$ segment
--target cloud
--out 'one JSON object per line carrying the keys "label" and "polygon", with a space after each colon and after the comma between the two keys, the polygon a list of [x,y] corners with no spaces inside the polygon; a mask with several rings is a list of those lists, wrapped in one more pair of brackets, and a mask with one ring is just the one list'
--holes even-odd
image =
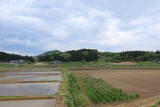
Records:
{"label": "cloud", "polygon": [[[160,40],[160,36],[156,34],[160,34],[160,30],[158,29],[160,24],[156,22],[160,22],[158,20],[154,20],[152,19],[157,19],[157,15],[156,17],[141,17],[136,19],[132,19],[129,23],[126,24],[125,19],[124,21],[119,19],[115,17],[114,18],[112,14],[109,15],[105,14],[103,14],[103,17],[105,17],[104,26],[99,33],[96,38],[92,38],[91,40],[81,40],[77,42],[80,43],[87,43],[91,45],[96,45],[102,47],[106,47],[111,48],[112,51],[116,51],[133,50],[157,50],[160,45],[159,44]],[[126,28],[128,29],[123,29]],[[123,24],[123,28],[122,26]],[[156,38],[158,39],[155,39]]]}
{"label": "cloud", "polygon": [[71,32],[66,29],[67,28],[60,26],[62,27],[56,28],[54,30],[54,27],[52,31],[51,29],[51,35],[57,39],[61,39],[59,40],[63,39],[61,40],[68,38],[71,34]]}
{"label": "cloud", "polygon": [[5,38],[3,41],[7,42],[11,44],[15,44],[22,45],[30,47],[37,47],[38,43],[34,42],[36,41],[26,40],[22,40],[18,38]]}
{"label": "cloud", "polygon": [[[111,51],[138,50],[158,50],[160,46],[159,44],[160,40],[160,29],[160,15],[159,13],[160,9],[158,6],[159,2],[153,0],[154,8],[150,4],[149,6],[150,2],[140,1],[139,2],[135,1],[131,3],[126,0],[123,0],[123,3],[118,1],[104,0],[99,1],[95,0],[90,1],[78,0],[26,0],[2,0],[0,6],[0,38],[1,36],[0,50],[15,51],[22,53],[38,54],[45,51],[55,49],[67,50],[71,49],[88,48],[96,48],[100,50]],[[142,6],[143,3],[146,6]]]}

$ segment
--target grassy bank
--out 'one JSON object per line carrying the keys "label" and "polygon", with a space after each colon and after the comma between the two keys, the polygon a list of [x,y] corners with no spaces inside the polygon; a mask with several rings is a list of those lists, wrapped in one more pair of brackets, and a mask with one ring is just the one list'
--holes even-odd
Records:
{"label": "grassy bank", "polygon": [[160,107],[160,101],[155,104],[150,107]]}
{"label": "grassy bank", "polygon": [[3,63],[5,64],[1,63],[0,64],[0,70],[26,70],[24,69],[31,70],[29,69],[34,70],[40,70],[38,69],[43,70],[51,70],[55,68],[57,69],[58,66],[56,65],[46,63],[39,65],[35,63],[27,64],[7,64]]}
{"label": "grassy bank", "polygon": [[41,62],[41,63],[39,66],[38,63],[24,64],[8,64],[0,63],[0,70],[15,70],[19,69],[17,70],[22,69],[36,69],[34,70],[41,69],[47,69],[52,70],[54,68],[58,68],[56,67],[62,66],[63,68],[76,67],[82,68],[87,67],[91,67],[95,68],[93,67],[100,68],[160,68],[160,64],[159,63],[151,62],[141,62],[131,65],[125,65],[117,64],[117,65],[110,62],[107,62],[99,60],[100,61],[92,62],[84,62],[86,61],[82,62],[64,62],[61,64],[50,64],[46,62]]}
{"label": "grassy bank", "polygon": [[0,96],[0,100],[19,100],[32,99],[51,99],[56,98],[59,96],[57,95],[35,95],[33,96]]}
{"label": "grassy bank", "polygon": [[102,69],[102,68],[106,69],[107,68],[112,68],[110,69],[115,68],[130,68],[128,69],[132,68],[130,69],[135,68],[160,68],[160,63],[152,62],[147,61],[149,62],[136,62],[133,64],[121,64],[117,63],[117,64],[115,63],[102,61],[98,61],[96,62],[64,62],[62,65],[65,67],[76,68],[74,67],[79,68],[83,68],[90,67],[94,68],[94,67]]}
{"label": "grassy bank", "polygon": [[9,70],[16,69],[18,67],[14,64],[4,64],[0,63],[0,70]]}

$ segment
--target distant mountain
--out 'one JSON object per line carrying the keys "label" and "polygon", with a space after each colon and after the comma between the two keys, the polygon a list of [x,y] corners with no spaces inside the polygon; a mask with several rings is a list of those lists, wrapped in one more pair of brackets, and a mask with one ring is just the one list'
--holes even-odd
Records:
{"label": "distant mountain", "polygon": [[51,50],[53,51],[48,51],[43,53],[39,55],[34,57],[35,60],[38,61],[49,61],[53,60],[55,56],[63,52],[59,51],[60,50]]}
{"label": "distant mountain", "polygon": [[39,55],[40,56],[44,56],[49,55],[58,54],[62,52],[58,50],[51,50],[53,51],[49,51]]}

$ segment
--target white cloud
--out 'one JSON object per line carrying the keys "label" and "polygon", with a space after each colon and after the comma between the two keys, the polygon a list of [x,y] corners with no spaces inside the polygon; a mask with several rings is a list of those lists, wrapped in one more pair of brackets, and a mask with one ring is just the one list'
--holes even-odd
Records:
{"label": "white cloud", "polygon": [[33,41],[26,39],[27,40],[22,39],[24,40],[17,38],[7,38],[3,39],[3,41],[8,42],[10,44],[16,44],[25,46],[30,47],[37,47],[37,46],[40,41],[39,42]]}
{"label": "white cloud", "polygon": [[[96,38],[92,38],[91,40],[81,40],[77,42],[79,43],[83,43],[95,45],[104,47],[113,48],[112,50],[115,51],[115,50],[119,51],[128,50],[157,50],[160,45],[159,44],[160,40],[160,36],[156,34],[160,34],[160,29],[159,31],[160,25],[160,23],[156,23],[160,21],[153,20],[151,19],[156,19],[156,17],[143,17],[131,20],[129,23],[125,24],[126,22],[115,17],[114,18],[112,14],[109,14],[105,13],[107,14],[102,14],[104,18],[105,16],[104,26],[100,31]],[[124,25],[131,29],[122,29],[121,26]],[[155,39],[156,38],[158,39]],[[115,48],[116,47],[118,48]]]}
{"label": "white cloud", "polygon": [[63,40],[67,38],[71,35],[71,32],[67,31],[65,27],[61,27],[57,28],[54,28],[50,30],[52,36],[56,38],[56,39]]}
{"label": "white cloud", "polygon": [[71,16],[71,18],[70,16],[67,22],[67,23],[69,26],[70,27],[76,29],[82,30],[87,29],[90,27],[90,24],[87,18],[83,16]]}
{"label": "white cloud", "polygon": [[3,50],[2,48],[1,52],[5,52],[8,53],[21,55],[26,56],[26,55],[29,56],[27,55],[31,56],[35,56],[37,54],[26,53],[22,51],[21,52],[14,50],[16,51],[8,50]]}
{"label": "white cloud", "polygon": [[[160,15],[158,12],[159,8],[155,10],[156,12],[149,12],[145,11],[145,13],[140,16],[136,16],[132,17],[132,13],[127,9],[120,13],[115,11],[121,4],[116,5],[115,9],[111,9],[104,4],[100,6],[99,1],[93,1],[90,3],[86,1],[80,0],[77,1],[71,0],[12,0],[2,0],[0,6],[0,36],[2,40],[1,44],[15,44],[17,47],[20,46],[28,47],[37,50],[42,50],[59,49],[64,50],[78,48],[97,48],[103,50],[117,51],[122,50],[155,50],[159,49],[160,35]],[[120,17],[122,16],[127,15],[131,17],[127,19]],[[102,0],[103,2],[108,3],[108,1]],[[3,49],[1,45],[0,49]],[[113,2],[114,5],[117,3]]]}

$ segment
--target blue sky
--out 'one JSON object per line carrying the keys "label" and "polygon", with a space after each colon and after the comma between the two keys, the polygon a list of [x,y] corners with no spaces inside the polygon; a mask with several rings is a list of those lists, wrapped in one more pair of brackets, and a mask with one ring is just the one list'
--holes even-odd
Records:
{"label": "blue sky", "polygon": [[73,49],[88,48],[95,48],[101,51],[115,51],[138,50],[142,50],[155,51],[160,49],[160,0],[0,0],[0,50],[3,51],[17,53],[26,55],[36,55],[49,50],[53,50],[58,49],[64,51]]}

